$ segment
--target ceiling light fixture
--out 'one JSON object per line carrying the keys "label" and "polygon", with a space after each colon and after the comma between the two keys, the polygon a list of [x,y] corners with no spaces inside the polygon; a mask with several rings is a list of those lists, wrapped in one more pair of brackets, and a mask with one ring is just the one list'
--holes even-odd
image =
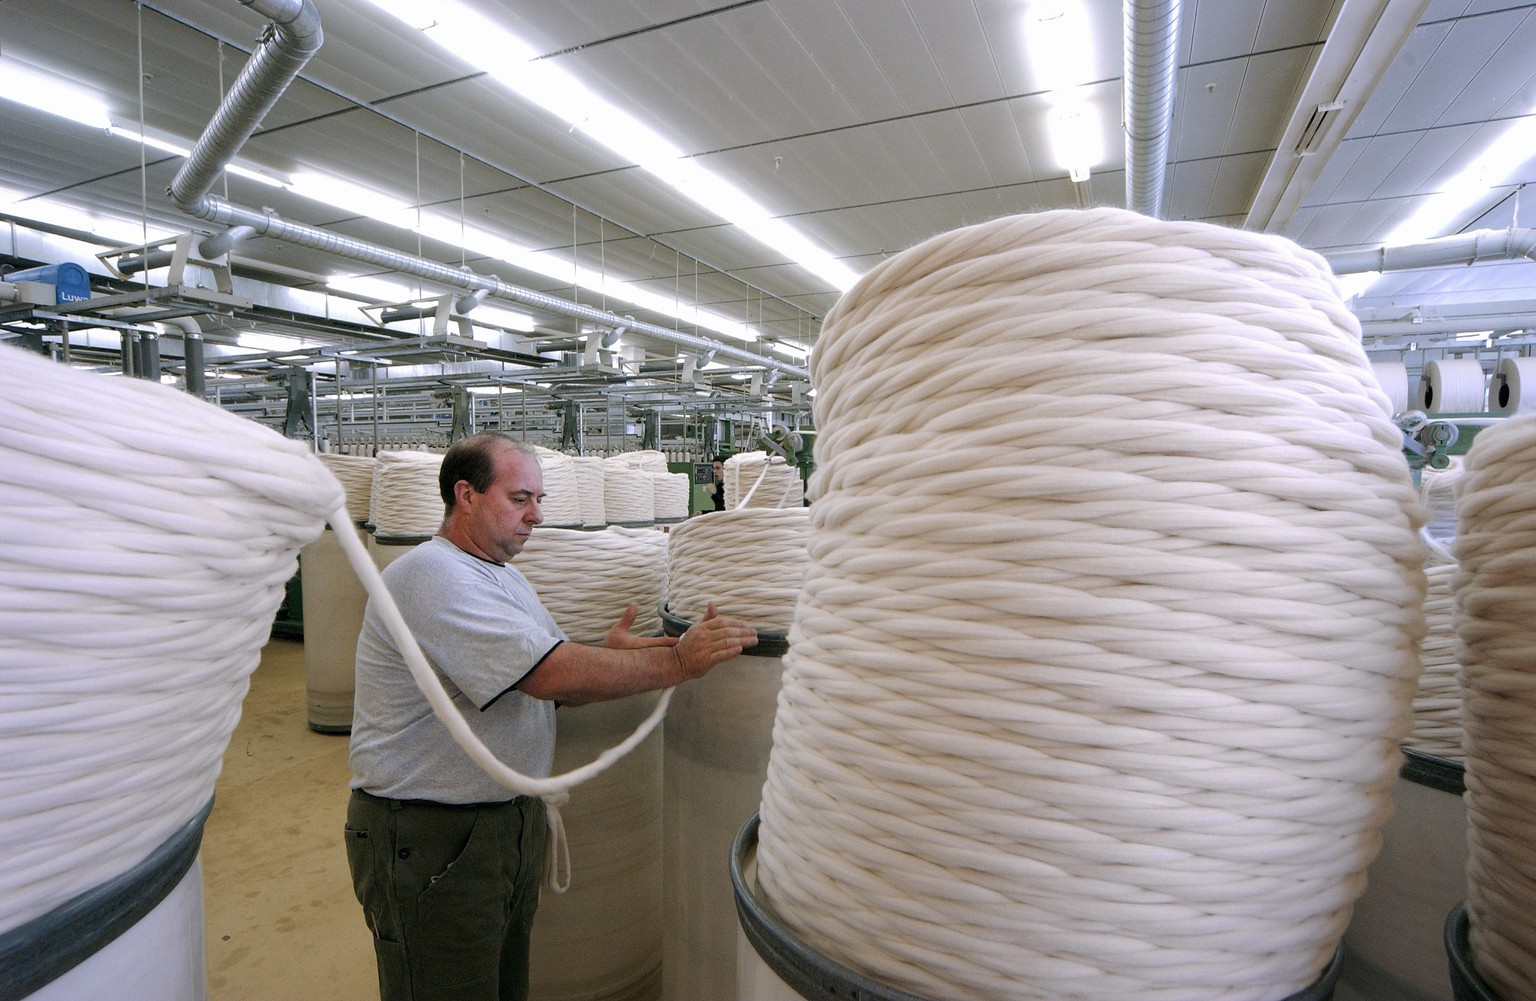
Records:
{"label": "ceiling light fixture", "polygon": [[96,96],[78,87],[65,83],[61,77],[28,66],[10,58],[0,58],[0,97],[36,110],[94,128],[105,130],[112,126],[106,105]]}
{"label": "ceiling light fixture", "polygon": [[689,160],[683,152],[645,124],[591,92],[581,82],[549,61],[541,60],[529,45],[488,19],[451,0],[445,0],[430,7],[430,22],[420,3],[409,0],[369,0],[380,9],[421,30],[423,35],[616,153],[663,180],[686,197],[729,222],[843,292],[852,286],[859,275],[773,215],[743,192]]}
{"label": "ceiling light fixture", "polygon": [[1075,184],[1089,181],[1092,168],[1104,159],[1102,121],[1084,89],[1094,62],[1092,36],[1083,6],[1076,0],[1034,0],[1027,9],[1023,32],[1029,64],[1039,86],[1047,92],[1047,131],[1052,154]]}
{"label": "ceiling light fixture", "polygon": [[1517,169],[1536,155],[1536,112],[1512,122],[1470,163],[1443,184],[1439,192],[1420,205],[1407,220],[1393,228],[1382,242],[1387,245],[1413,243],[1454,232],[1462,226],[1468,213],[1486,200],[1492,190],[1509,180]]}

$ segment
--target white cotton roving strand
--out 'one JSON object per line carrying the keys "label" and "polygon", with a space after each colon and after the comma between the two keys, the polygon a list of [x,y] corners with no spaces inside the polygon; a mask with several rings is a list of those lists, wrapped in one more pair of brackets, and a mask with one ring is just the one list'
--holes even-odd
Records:
{"label": "white cotton roving strand", "polygon": [[376,537],[391,538],[427,537],[435,534],[442,522],[444,509],[438,482],[442,454],[416,451],[386,451],[379,454],[374,470],[370,506],[370,516]]}
{"label": "white cotton roving strand", "polygon": [[666,591],[668,565],[667,536],[656,529],[630,529],[613,526],[599,532],[540,527],[531,536],[515,562],[566,635],[577,643],[600,644],[631,602],[637,606],[637,616],[630,630],[640,635],[658,635],[662,628],[659,609]]}
{"label": "white cotton roving strand", "polygon": [[[302,444],[156,383],[84,373],[10,347],[0,347],[0,503],[7,524],[0,547],[0,850],[7,861],[0,876],[0,931],[10,930],[133,867],[207,805],[242,701],[301,546],[320,535],[327,514],[342,511],[343,488]],[[65,399],[90,402],[87,410],[58,406]],[[349,520],[340,533],[355,536]]]}
{"label": "white cotton roving strand", "polygon": [[1460,644],[1468,829],[1467,907],[1472,964],[1499,999],[1536,998],[1536,925],[1530,920],[1536,896],[1536,415],[1521,415],[1480,433],[1469,450],[1458,500],[1459,530],[1453,550],[1460,564],[1456,585],[1456,629]]}
{"label": "white cotton roving strand", "polygon": [[750,508],[704,513],[671,530],[668,536],[670,565],[667,600],[669,614],[691,623],[702,619],[712,602],[720,613],[745,620],[761,631],[787,632],[805,572],[810,521],[806,507],[779,510]]}
{"label": "white cotton roving strand", "polygon": [[871,978],[924,997],[952,999],[1052,998],[1103,1001],[1275,1001],[1309,987],[1335,953],[1381,836],[1417,676],[1424,590],[1419,507],[1389,412],[1325,261],[1277,237],[1102,209],[1009,217],[936,237],[877,265],[829,312],[813,358],[818,469],[812,480],[810,563],[793,619],[756,855],[762,895],[777,917],[813,948]]}

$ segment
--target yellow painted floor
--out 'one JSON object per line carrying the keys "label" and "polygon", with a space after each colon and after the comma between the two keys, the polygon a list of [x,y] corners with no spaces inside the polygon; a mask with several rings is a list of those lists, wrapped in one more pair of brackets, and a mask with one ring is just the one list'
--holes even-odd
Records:
{"label": "yellow painted floor", "polygon": [[370,937],[351,887],[342,837],[348,791],[347,736],[318,734],[308,728],[302,642],[275,638],[265,647],[225,757],[202,844],[208,992],[209,1001],[286,1001],[302,997],[354,1001],[377,1001],[379,996]]}

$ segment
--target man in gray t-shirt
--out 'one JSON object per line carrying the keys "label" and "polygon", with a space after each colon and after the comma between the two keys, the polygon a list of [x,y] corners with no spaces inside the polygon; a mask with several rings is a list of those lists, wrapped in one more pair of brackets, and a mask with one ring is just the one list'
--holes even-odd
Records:
{"label": "man in gray t-shirt", "polygon": [[[484,773],[455,742],[422,695],[371,601],[357,645],[355,706],[350,755],[352,774],[346,841],[355,890],[375,941],[382,1000],[524,1001],[528,988],[528,943],[544,858],[544,810],[541,800],[516,797]],[[407,624],[475,734],[505,763],[526,775],[547,777],[553,756],[555,704],[611,700],[695,678],[757,642],[754,629],[738,621],[710,614],[677,639],[632,634],[633,608],[610,631],[603,647],[568,642],[521,573],[509,565],[541,518],[542,474],[536,453],[508,436],[490,432],[457,442],[444,457],[438,480],[447,512],[439,534],[393,562],[382,575]]]}

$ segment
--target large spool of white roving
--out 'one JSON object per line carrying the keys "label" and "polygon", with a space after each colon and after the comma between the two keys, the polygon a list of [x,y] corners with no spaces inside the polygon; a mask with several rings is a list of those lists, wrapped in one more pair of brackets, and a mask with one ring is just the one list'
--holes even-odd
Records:
{"label": "large spool of white roving", "polygon": [[1460,563],[1456,582],[1457,632],[1460,643],[1469,853],[1466,904],[1471,964],[1499,1000],[1536,997],[1536,925],[1531,922],[1532,902],[1536,900],[1536,625],[1536,415],[1521,415],[1479,434],[1466,457],[1466,471],[1458,495],[1459,530],[1453,550]]}
{"label": "large spool of white roving", "polygon": [[[0,547],[0,822],[0,980],[9,996],[24,996],[68,982],[70,1001],[127,997],[203,997],[202,897],[195,863],[198,840],[230,733],[301,546],[319,535],[327,514],[342,511],[343,489],[303,445],[156,383],[88,374],[12,348],[0,347],[0,498],[7,525]],[[154,947],[153,955],[113,947],[130,940]],[[89,401],[89,408],[59,409],[60,399]],[[115,940],[125,915],[137,916],[125,935]],[[171,873],[154,860],[176,860],[181,871]]]}
{"label": "large spool of white roving", "polygon": [[691,479],[685,473],[650,472],[653,491],[653,502],[655,521],[662,523],[675,523],[688,518],[691,487]]}
{"label": "large spool of white roving", "polygon": [[606,525],[608,520],[605,507],[604,481],[605,471],[603,459],[589,456],[577,456],[573,460],[577,478],[582,525],[586,528],[598,528]]}
{"label": "large spool of white roving", "polygon": [[778,508],[802,506],[804,492],[798,468],[788,464],[782,456],[769,456],[765,451],[739,453],[726,459],[723,465],[725,508],[732,509],[743,506],[763,508]]}
{"label": "large spool of white roving", "polygon": [[789,623],[805,567],[808,518],[805,509],[743,509],[705,513],[669,531],[668,633],[675,635],[705,615],[712,601],[720,613],[740,618],[758,628],[759,645],[712,669],[709,674],[679,688],[664,726],[664,996],[670,1001],[705,1001],[737,997],[735,904],[725,861],[738,828],[757,811],[767,767]]}
{"label": "large spool of white roving", "polygon": [[1387,408],[1325,262],[1280,238],[1101,209],[1006,218],[937,237],[876,266],[829,313],[813,359],[818,468],[812,480],[810,563],[791,631],[756,856],[763,899],[804,941],[857,973],[934,998],[1176,999],[1275,1001],[1307,988],[1333,957],[1379,840],[1417,674],[1424,588],[1419,507]]}
{"label": "large spool of white roving", "polygon": [[580,493],[580,484],[573,457],[560,452],[534,445],[540,463],[543,479],[544,495],[539,504],[544,525],[552,527],[580,527],[584,522]]}
{"label": "large spool of white roving", "polygon": [[[638,1001],[659,996],[662,942],[662,735],[657,729],[620,763],[576,791],[563,812],[570,835],[573,884],[569,893],[544,897],[533,933],[530,969],[532,995],[550,1001]],[[667,536],[653,529],[560,530],[540,527],[514,561],[567,636],[575,642],[600,644],[631,603],[639,609],[631,630],[642,635],[658,635],[667,575]],[[559,708],[554,768],[559,771],[589,760],[638,726],[655,707],[658,695],[650,693],[620,700]]]}
{"label": "large spool of white roving", "polygon": [[419,451],[386,451],[379,454],[374,470],[370,507],[375,537],[382,538],[425,539],[436,533],[443,519],[444,506],[438,482],[442,454]]}
{"label": "large spool of white roving", "polygon": [[655,519],[655,495],[650,473],[617,458],[605,459],[604,480],[604,507],[609,522],[613,524],[635,526],[652,524]]}
{"label": "large spool of white roving", "polygon": [[1489,387],[1489,410],[1494,413],[1511,414],[1536,411],[1536,357],[1513,357],[1500,360]]}
{"label": "large spool of white roving", "polygon": [[1485,411],[1487,395],[1486,378],[1480,363],[1475,360],[1458,359],[1429,361],[1424,367],[1418,386],[1416,406],[1429,414],[1452,413],[1476,413]]}
{"label": "large spool of white roving", "polygon": [[1461,720],[1461,700],[1459,649],[1455,626],[1454,581],[1458,570],[1456,560],[1447,546],[1431,539],[1426,541],[1429,555],[1425,568],[1427,587],[1425,602],[1426,633],[1421,646],[1422,670],[1413,703],[1413,728],[1405,745],[1416,750],[1457,763],[1463,763],[1463,730]]}
{"label": "large spool of white roving", "polygon": [[1371,367],[1377,381],[1391,404],[1390,412],[1394,415],[1406,411],[1409,407],[1411,392],[1408,380],[1406,366],[1401,362],[1372,362]]}
{"label": "large spool of white roving", "polygon": [[[352,570],[339,543],[328,527],[318,538],[304,547],[300,554],[304,632],[304,653],[307,721],[311,729],[323,733],[350,733],[355,685],[355,650],[366,602],[366,591]],[[376,460],[370,456],[356,456],[340,453],[321,453],[316,457],[337,478],[345,492],[347,509],[359,527],[352,529],[365,544],[369,535],[360,525],[368,518]]]}

